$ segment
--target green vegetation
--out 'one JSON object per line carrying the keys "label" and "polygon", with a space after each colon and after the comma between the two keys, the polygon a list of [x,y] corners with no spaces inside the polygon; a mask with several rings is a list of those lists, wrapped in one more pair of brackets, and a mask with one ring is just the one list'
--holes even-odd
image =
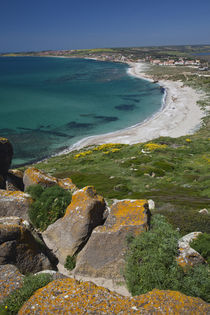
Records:
{"label": "green vegetation", "polygon": [[162,137],[149,143],[158,145],[160,147],[150,150],[143,143],[132,145],[109,145],[86,148],[78,152],[74,152],[64,155],[54,157],[42,163],[37,164],[36,167],[53,175],[61,178],[70,177],[79,188],[89,185],[95,186],[97,192],[101,194],[111,203],[111,199],[142,198],[153,199],[156,204],[156,211],[165,215],[174,226],[180,228],[182,235],[197,230],[210,233],[210,216],[203,216],[197,212],[203,208],[207,208],[210,201],[210,188],[209,163],[210,159],[209,152],[210,142],[205,129],[194,135],[177,138]]}
{"label": "green vegetation", "polygon": [[77,257],[68,255],[66,259],[66,261],[64,267],[70,271],[74,269],[76,265],[76,258]]}
{"label": "green vegetation", "polygon": [[29,213],[29,217],[34,226],[38,228],[43,231],[51,224],[64,215],[67,207],[71,201],[71,193],[58,186],[54,186],[50,187],[44,189],[41,185],[31,185],[26,191],[31,195],[34,200],[30,208]]}
{"label": "green vegetation", "polygon": [[23,286],[20,288],[14,291],[1,303],[0,308],[0,314],[17,314],[20,309],[24,303],[26,301],[32,296],[34,292],[40,288],[45,286],[50,282],[52,281],[52,278],[50,274],[40,274],[38,275],[29,275],[24,277]]}
{"label": "green vegetation", "polygon": [[204,233],[205,234],[200,234],[197,239],[193,240],[190,245],[193,248],[202,255],[205,260],[210,264],[210,234]]}
{"label": "green vegetation", "polygon": [[210,280],[208,267],[201,265],[184,271],[176,262],[176,258],[178,251],[178,245],[179,233],[169,225],[163,215],[155,215],[151,221],[151,230],[148,232],[144,232],[135,237],[130,236],[128,240],[128,248],[125,271],[125,277],[128,288],[132,295],[139,295],[148,292],[155,288],[165,290],[169,289],[179,291],[187,295],[200,297],[209,303],[210,299]]}

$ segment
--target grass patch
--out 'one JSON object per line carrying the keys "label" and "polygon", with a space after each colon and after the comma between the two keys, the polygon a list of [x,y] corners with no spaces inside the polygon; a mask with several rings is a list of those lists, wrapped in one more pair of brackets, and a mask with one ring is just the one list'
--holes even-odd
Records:
{"label": "grass patch", "polygon": [[193,248],[198,252],[200,253],[202,257],[206,260],[209,265],[210,263],[210,234],[204,233],[205,234],[200,234],[197,239],[193,240],[190,245]]}
{"label": "grass patch", "polygon": [[66,258],[66,261],[64,267],[70,271],[74,269],[76,265],[76,258],[77,257],[68,255]]}
{"label": "grass patch", "polygon": [[71,193],[58,186],[49,187],[44,189],[41,185],[33,185],[28,187],[27,191],[31,196],[35,200],[30,207],[29,212],[29,217],[33,225],[43,231],[51,224],[64,215],[67,207],[71,201]]}

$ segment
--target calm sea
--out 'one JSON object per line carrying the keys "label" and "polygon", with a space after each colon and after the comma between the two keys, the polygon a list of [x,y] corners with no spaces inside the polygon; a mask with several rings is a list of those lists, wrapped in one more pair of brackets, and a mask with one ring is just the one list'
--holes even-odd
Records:
{"label": "calm sea", "polygon": [[144,80],[135,78],[127,74],[128,66],[124,64],[81,59],[53,58],[25,57],[1,57],[0,62],[0,135],[8,138],[14,146],[14,153],[13,166],[22,164],[47,157],[60,151],[70,146],[85,137],[122,129],[143,121],[160,109],[163,93],[159,86]]}

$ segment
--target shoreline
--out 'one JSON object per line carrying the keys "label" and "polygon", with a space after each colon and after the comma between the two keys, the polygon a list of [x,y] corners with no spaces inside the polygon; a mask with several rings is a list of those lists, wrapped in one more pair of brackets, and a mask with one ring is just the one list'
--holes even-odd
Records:
{"label": "shoreline", "polygon": [[[86,146],[94,145],[98,145],[106,143],[110,143],[132,144],[149,141],[162,136],[166,136],[174,138],[192,134],[200,127],[202,118],[205,114],[196,103],[204,94],[190,87],[184,86],[182,82],[178,81],[161,80],[157,82],[165,91],[162,103],[161,109],[152,116],[151,116],[142,122],[127,128],[104,134],[87,137],[82,139],[63,151],[56,155],[66,154],[72,151],[81,149]],[[149,76],[145,74],[145,69],[149,66],[142,62],[137,63],[129,62],[128,74],[154,83],[154,80]]]}

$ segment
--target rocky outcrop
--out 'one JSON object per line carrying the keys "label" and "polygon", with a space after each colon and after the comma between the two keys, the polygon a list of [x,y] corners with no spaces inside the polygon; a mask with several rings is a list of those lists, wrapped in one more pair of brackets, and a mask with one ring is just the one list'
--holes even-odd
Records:
{"label": "rocky outcrop", "polygon": [[13,149],[11,144],[8,139],[0,137],[0,174],[3,178],[3,184],[0,183],[1,184],[0,188],[5,188],[5,183],[9,167],[10,167],[13,154]]}
{"label": "rocky outcrop", "polygon": [[58,220],[53,224],[49,226],[45,232],[43,233],[43,237],[48,247],[53,250],[53,251],[58,258],[61,263],[64,264],[66,259],[67,255],[71,256],[78,252],[82,246],[86,243],[92,231],[95,227],[104,223],[104,214],[106,209],[106,205],[104,200],[102,196],[98,195],[93,187],[89,186],[77,191],[73,194],[71,203],[67,209],[64,217]]}
{"label": "rocky outcrop", "polygon": [[10,169],[8,172],[6,182],[6,189],[12,191],[18,191],[16,190],[24,191],[23,176],[23,172],[19,170],[14,169]]}
{"label": "rocky outcrop", "polygon": [[73,279],[65,279],[51,282],[46,286],[36,291],[34,295],[25,303],[19,312],[18,315],[33,314],[88,314],[208,314],[210,311],[210,305],[199,298],[189,297],[179,292],[167,290],[168,291],[154,290],[142,295],[131,298],[121,296],[102,287],[98,287],[90,282],[79,282]]}
{"label": "rocky outcrop", "polygon": [[12,265],[0,265],[0,304],[3,300],[3,299],[7,297],[12,292],[17,289],[21,287],[23,282],[23,277],[24,277],[19,271],[16,266]]}
{"label": "rocky outcrop", "polygon": [[178,243],[179,249],[179,254],[177,258],[177,261],[180,266],[184,268],[187,266],[196,266],[194,265],[205,263],[205,261],[203,257],[196,251],[192,248],[190,247],[190,243],[194,240],[201,234],[203,234],[200,232],[194,232],[190,233],[181,238]]}
{"label": "rocky outcrop", "polygon": [[102,277],[108,279],[115,279],[115,281],[124,281],[122,273],[125,261],[124,260],[124,256],[127,246],[126,238],[129,233],[135,235],[147,230],[148,230],[149,226],[150,213],[148,209],[148,205],[146,200],[122,200],[114,203],[111,208],[110,213],[104,225],[93,230],[91,237],[86,245],[78,255],[77,260],[76,267],[74,271],[75,276],[79,276]]}
{"label": "rocky outcrop", "polygon": [[4,217],[11,216],[16,216],[20,217],[24,219],[28,219],[28,213],[30,206],[32,202],[32,198],[27,194],[20,191],[16,191],[0,190],[0,216]]}
{"label": "rocky outcrop", "polygon": [[29,168],[24,172],[23,180],[25,189],[26,190],[30,185],[39,184],[45,188],[46,187],[55,186],[53,185],[58,185],[63,188],[70,191],[74,192],[77,188],[72,182],[73,181],[69,178],[62,179],[58,179],[55,177],[49,175],[33,167]]}
{"label": "rocky outcrop", "polygon": [[16,265],[20,272],[24,274],[32,272],[32,273],[40,271],[46,269],[52,269],[53,265],[52,264],[46,255],[43,250],[43,246],[40,245],[40,239],[37,240],[28,227],[29,225],[28,223],[24,224],[24,221],[16,217],[11,218],[1,218],[0,223],[0,265],[11,264]]}

